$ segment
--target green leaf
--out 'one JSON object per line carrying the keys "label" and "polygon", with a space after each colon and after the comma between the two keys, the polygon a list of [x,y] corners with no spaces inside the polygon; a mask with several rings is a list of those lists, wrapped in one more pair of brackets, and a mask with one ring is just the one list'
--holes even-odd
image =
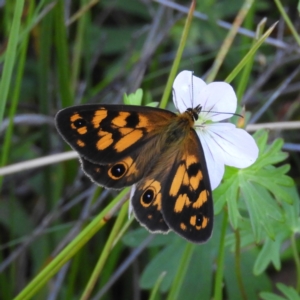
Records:
{"label": "green leaf", "polygon": [[286,297],[287,295],[287,299],[292,300],[300,300],[300,298],[299,294],[293,287],[289,287],[281,283],[277,283],[279,284],[276,284],[277,287]]}
{"label": "green leaf", "polygon": [[227,193],[227,197],[229,197],[228,201],[227,199],[228,211],[229,219],[231,224],[234,229],[237,229],[238,227],[239,219],[241,219],[241,216],[238,209],[237,197],[238,193],[239,183],[236,179],[230,186]]}
{"label": "green leaf", "polygon": [[132,93],[128,95],[125,92],[123,99],[124,103],[127,105],[141,105],[142,103],[143,94],[143,90],[141,89],[137,89],[135,93]]}
{"label": "green leaf", "polygon": [[[215,215],[219,214],[222,210],[226,202],[232,201],[234,200],[230,198],[230,192],[231,186],[236,180],[236,179],[233,175],[232,177],[225,181],[213,191],[214,207],[214,211]],[[227,173],[227,168],[226,167],[226,172],[224,176],[224,179]]]}
{"label": "green leaf", "polygon": [[263,273],[265,271],[269,264],[273,262],[273,264],[276,270],[279,270],[281,266],[280,257],[280,249],[282,241],[282,239],[280,238],[276,238],[275,241],[270,239],[271,238],[267,238],[255,262],[253,271],[255,275],[259,275]]}
{"label": "green leaf", "polygon": [[271,196],[269,192],[265,189],[261,187],[257,184],[246,182],[244,179],[241,183],[241,192],[245,201],[250,217],[254,235],[257,241],[261,240],[262,236],[262,228],[265,229],[270,238],[275,239],[275,234],[270,222],[270,217],[283,222],[283,216],[280,208]]}
{"label": "green leaf", "polygon": [[[294,203],[295,195],[290,193],[289,188],[294,185],[293,180],[285,174],[289,171],[289,165],[284,165],[277,168],[271,164],[280,162],[287,157],[281,150],[283,143],[281,139],[275,140],[271,145],[267,145],[268,135],[266,131],[259,131],[254,135],[260,152],[258,159],[254,164],[245,169],[238,169],[226,167],[226,170],[223,184],[214,191],[215,207],[215,213],[218,214],[223,208],[226,202],[227,205],[230,223],[234,229],[238,229],[241,221],[249,216],[253,233],[256,241],[261,241],[265,236],[265,232],[271,239],[275,239],[277,234],[274,230],[274,221],[281,222],[281,228],[284,223],[285,217],[283,202],[289,203],[290,205]],[[243,212],[247,211],[248,215]]]}
{"label": "green leaf", "polygon": [[283,140],[281,139],[276,139],[272,144],[265,147],[263,147],[264,151],[259,151],[260,155],[255,163],[255,167],[258,168],[262,168],[266,166],[280,162],[286,159],[287,158],[287,154],[280,151],[283,145]]}
{"label": "green leaf", "polygon": [[218,247],[214,239],[205,244],[196,247],[195,251],[193,253],[192,258],[189,264],[187,273],[184,281],[181,287],[181,290],[178,299],[197,299],[196,295],[201,295],[201,299],[211,299],[211,292],[213,284],[213,275],[211,267],[214,264],[215,258],[213,249],[219,248]]}
{"label": "green leaf", "polygon": [[299,216],[300,212],[300,199],[297,190],[295,186],[294,186],[290,188],[286,188],[286,192],[288,193],[290,198],[294,200],[292,204],[292,205],[288,203],[284,202],[282,202],[282,206],[285,214],[286,224],[293,234],[294,233],[299,233],[300,231],[300,220]]}
{"label": "green leaf", "polygon": [[[241,278],[247,298],[248,299],[257,299],[257,291],[266,290],[271,290],[271,283],[266,274],[262,274],[258,276],[255,276],[252,271],[254,261],[257,255],[257,249],[252,248],[246,252],[242,252],[241,255],[241,265],[240,263]],[[226,255],[224,280],[225,280],[227,296],[226,299],[234,300],[238,300],[243,299],[241,292],[237,283],[236,273],[234,270],[236,262],[235,259],[235,253],[229,252]]]}
{"label": "green leaf", "polygon": [[286,300],[286,299],[282,297],[272,293],[268,292],[261,292],[260,295],[261,298],[265,300]]}
{"label": "green leaf", "polygon": [[[208,299],[211,297],[211,293],[213,282],[213,266],[215,262],[220,242],[220,230],[222,218],[222,215],[218,215],[215,219],[214,225],[216,229],[211,238],[207,243],[199,245],[195,245],[191,260],[188,265],[187,272],[181,285],[180,293],[178,299],[183,299],[187,300],[191,299],[195,299],[195,295],[201,295],[201,299]],[[160,290],[164,292],[168,291],[174,279],[176,272],[178,272],[178,264],[180,261],[187,242],[184,242],[182,238],[172,234],[173,238],[167,241],[165,248],[160,251],[149,263],[143,272],[141,281],[140,283],[142,288],[150,289],[154,287],[155,283],[162,272],[166,271],[166,275],[161,283]],[[171,233],[167,235],[157,235],[165,238],[171,235]]]}
{"label": "green leaf", "polygon": [[152,107],[158,107],[159,103],[159,102],[154,101],[154,102],[147,103],[146,107],[147,106]]}
{"label": "green leaf", "polygon": [[[258,130],[253,136],[253,138],[255,138],[257,145],[259,149],[259,155],[258,159],[259,159],[261,154],[264,153],[265,149],[267,145],[268,138],[268,134],[267,131],[263,130]],[[257,164],[257,161],[256,162]]]}
{"label": "green leaf", "polygon": [[[252,245],[256,242],[253,234],[251,224],[249,219],[243,218],[239,221],[239,225],[240,237],[241,239],[240,244],[241,248],[246,247],[250,245]],[[233,234],[228,234],[226,238],[226,246],[230,247],[231,249],[231,251],[235,251],[236,242],[235,238],[235,234],[231,233]]]}
{"label": "green leaf", "polygon": [[300,298],[299,294],[293,287],[289,287],[281,283],[277,283],[276,285],[279,290],[287,297],[285,298],[284,298],[275,294],[267,292],[264,292],[260,293],[260,297],[265,300],[300,300]]}
{"label": "green leaf", "polygon": [[276,168],[271,166],[270,168],[265,168],[261,170],[255,174],[249,175],[249,179],[264,187],[270,191],[274,195],[276,199],[285,201],[291,204],[295,201],[289,194],[284,187],[287,186],[293,186],[294,184],[293,180],[289,177],[283,174],[287,171],[287,168],[284,166],[280,168]]}
{"label": "green leaf", "polygon": [[181,241],[183,240],[179,238],[172,241],[174,242],[170,244],[156,255],[149,264],[148,264],[141,277],[140,284],[142,288],[147,289],[151,289],[155,284],[162,272],[167,272],[161,283],[160,290],[165,293],[170,287],[171,285],[177,270],[178,264],[185,248],[186,244]]}
{"label": "green leaf", "polygon": [[[151,233],[143,227],[139,228],[131,231],[124,235],[123,239],[122,240],[124,243],[126,245],[133,248],[139,246],[144,239]],[[172,232],[171,232],[167,234],[153,234],[154,238],[148,246],[149,247],[165,246],[173,242],[173,239],[177,236]]]}

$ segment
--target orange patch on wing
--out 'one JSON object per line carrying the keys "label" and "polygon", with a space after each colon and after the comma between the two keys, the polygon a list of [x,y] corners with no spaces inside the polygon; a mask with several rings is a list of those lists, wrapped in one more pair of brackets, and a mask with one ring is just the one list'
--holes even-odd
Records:
{"label": "orange patch on wing", "polygon": [[187,166],[189,166],[193,164],[198,162],[198,161],[196,157],[197,156],[191,155],[187,155],[186,158],[186,162]]}
{"label": "orange patch on wing", "polygon": [[136,163],[132,162],[131,162],[127,175],[129,176],[133,176],[133,175],[137,176],[138,173],[138,169],[136,167]]}
{"label": "orange patch on wing", "polygon": [[145,189],[151,186],[158,192],[161,190],[161,186],[160,182],[156,181],[155,181],[152,179],[148,179],[144,184],[142,189],[144,190]]}
{"label": "orange patch on wing", "polygon": [[209,218],[203,217],[202,226],[200,227],[205,228],[206,228],[207,225],[209,221]]}
{"label": "orange patch on wing", "polygon": [[194,191],[195,190],[199,187],[199,185],[200,183],[203,178],[203,175],[201,171],[199,170],[196,175],[191,177],[190,180],[190,184]]}
{"label": "orange patch on wing", "polygon": [[77,129],[77,132],[81,135],[88,133],[87,132],[87,127],[85,126],[83,127],[81,127]]}
{"label": "orange patch on wing", "polygon": [[96,146],[98,150],[103,150],[110,146],[113,143],[112,134],[108,132],[102,131],[100,130],[98,134],[98,135],[102,137],[98,140]]}
{"label": "orange patch on wing", "polygon": [[153,205],[157,206],[157,210],[160,211],[161,211],[161,205],[162,195],[163,194],[159,193],[155,195],[157,196],[156,197],[154,203],[153,201]]}
{"label": "orange patch on wing", "polygon": [[106,109],[100,109],[96,111],[95,110],[94,116],[91,122],[93,124],[94,128],[99,128],[101,124],[101,122],[107,117],[107,113],[108,114]]}
{"label": "orange patch on wing", "polygon": [[127,124],[126,118],[131,115],[130,114],[129,112],[119,112],[119,116],[115,117],[112,121],[111,123],[116,126],[119,127],[125,127]]}
{"label": "orange patch on wing", "polygon": [[190,181],[189,182],[189,177],[187,173],[188,172],[185,172],[184,177],[182,183],[183,185],[188,186]]}
{"label": "orange patch on wing", "polygon": [[134,130],[135,129],[129,128],[120,128],[118,129],[119,131],[122,135],[123,136],[128,134]]}
{"label": "orange patch on wing", "polygon": [[[172,182],[169,194],[172,196],[176,196],[178,194],[180,187],[182,183],[182,180],[186,181],[185,174],[186,176],[186,169],[184,165],[180,165],[177,170]],[[187,179],[188,181],[188,178]]]}
{"label": "orange patch on wing", "polygon": [[76,142],[79,147],[84,147],[85,145],[85,143],[81,140],[78,139],[77,142]]}
{"label": "orange patch on wing", "polygon": [[192,216],[190,218],[190,224],[193,226],[197,225],[196,224],[196,215]]}
{"label": "orange patch on wing", "polygon": [[142,130],[135,130],[118,140],[114,147],[114,148],[117,152],[121,152],[128,148],[134,144],[143,137],[143,133]]}
{"label": "orange patch on wing", "polygon": [[180,194],[176,200],[174,208],[174,212],[177,213],[183,212],[182,211],[185,206],[189,206],[191,203],[188,196],[186,195],[188,194]]}
{"label": "orange patch on wing", "polygon": [[203,204],[204,203],[207,201],[207,192],[208,191],[205,190],[201,191],[201,192],[196,202],[193,203],[193,208],[197,208],[196,209],[201,207]]}
{"label": "orange patch on wing", "polygon": [[129,166],[132,165],[133,161],[133,159],[129,156],[127,157],[121,161],[124,162]]}
{"label": "orange patch on wing", "polygon": [[145,181],[143,187],[141,189],[143,190],[150,186],[153,182],[153,180],[149,180],[149,179]]}
{"label": "orange patch on wing", "polygon": [[83,119],[82,118],[78,113],[74,114],[70,117],[70,120],[72,123],[79,119]]}
{"label": "orange patch on wing", "polygon": [[184,231],[186,231],[187,227],[184,223],[180,223],[180,228]]}
{"label": "orange patch on wing", "polygon": [[137,128],[146,128],[146,130],[149,126],[149,123],[148,118],[140,114],[139,115],[139,122],[137,126]]}

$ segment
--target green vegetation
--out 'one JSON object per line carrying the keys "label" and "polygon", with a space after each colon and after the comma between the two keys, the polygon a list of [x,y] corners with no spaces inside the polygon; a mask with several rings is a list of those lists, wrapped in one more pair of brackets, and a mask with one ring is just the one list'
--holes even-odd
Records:
{"label": "green vegetation", "polygon": [[[197,0],[194,17],[188,16],[189,7],[176,4],[175,9],[169,7],[173,2],[161,0],[152,1],[90,0],[71,1],[55,0],[29,1],[0,1],[0,186],[0,299],[180,299],[231,299],[294,299],[300,299],[300,278],[299,153],[300,104],[299,97],[300,55],[299,14],[297,1],[247,0],[243,1]],[[249,168],[240,170],[227,166],[222,183],[213,193],[215,214],[213,235],[207,243],[200,245],[191,244],[173,233],[152,235],[128,214],[129,188],[119,191],[98,187],[85,176],[75,153],[61,154],[70,150],[55,129],[54,116],[62,108],[78,104],[93,103],[158,105],[175,112],[170,90],[175,76],[180,70],[191,70],[206,81],[227,81],[233,86],[238,96],[240,117],[236,116],[229,120],[253,133],[260,151],[257,161]]]}

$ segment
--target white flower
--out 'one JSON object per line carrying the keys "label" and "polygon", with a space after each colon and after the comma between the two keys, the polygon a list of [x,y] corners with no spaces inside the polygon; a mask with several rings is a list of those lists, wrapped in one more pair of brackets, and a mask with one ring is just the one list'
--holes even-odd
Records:
{"label": "white flower", "polygon": [[236,110],[237,106],[237,97],[232,87],[228,84],[224,82],[214,82],[207,84],[201,79],[194,76],[191,71],[183,71],[177,75],[173,84],[173,100],[176,107],[181,113],[185,112],[187,108],[194,108],[200,104],[202,108],[199,117],[195,124],[195,129],[201,142],[203,148],[209,174],[212,190],[216,188],[220,183],[224,174],[224,165],[240,168],[245,168],[254,163],[258,156],[258,148],[253,138],[245,130],[237,128],[234,124],[228,123],[215,123],[231,117]]}

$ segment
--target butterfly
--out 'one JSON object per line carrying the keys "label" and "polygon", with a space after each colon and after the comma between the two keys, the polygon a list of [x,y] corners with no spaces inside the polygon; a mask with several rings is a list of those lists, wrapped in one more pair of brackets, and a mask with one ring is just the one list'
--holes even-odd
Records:
{"label": "butterfly", "polygon": [[117,189],[133,185],[135,189],[131,201],[134,214],[137,220],[151,232],[161,232],[165,233],[172,230],[189,241],[196,243],[203,243],[211,236],[213,225],[213,204],[211,187],[203,149],[199,139],[193,127],[201,110],[200,105],[193,108],[189,108],[183,113],[176,114],[167,110],[151,107],[127,105],[120,105],[93,104],[69,107],[58,112],[56,116],[56,126],[60,134],[71,147],[79,153],[82,169],[91,180],[101,186]]}

